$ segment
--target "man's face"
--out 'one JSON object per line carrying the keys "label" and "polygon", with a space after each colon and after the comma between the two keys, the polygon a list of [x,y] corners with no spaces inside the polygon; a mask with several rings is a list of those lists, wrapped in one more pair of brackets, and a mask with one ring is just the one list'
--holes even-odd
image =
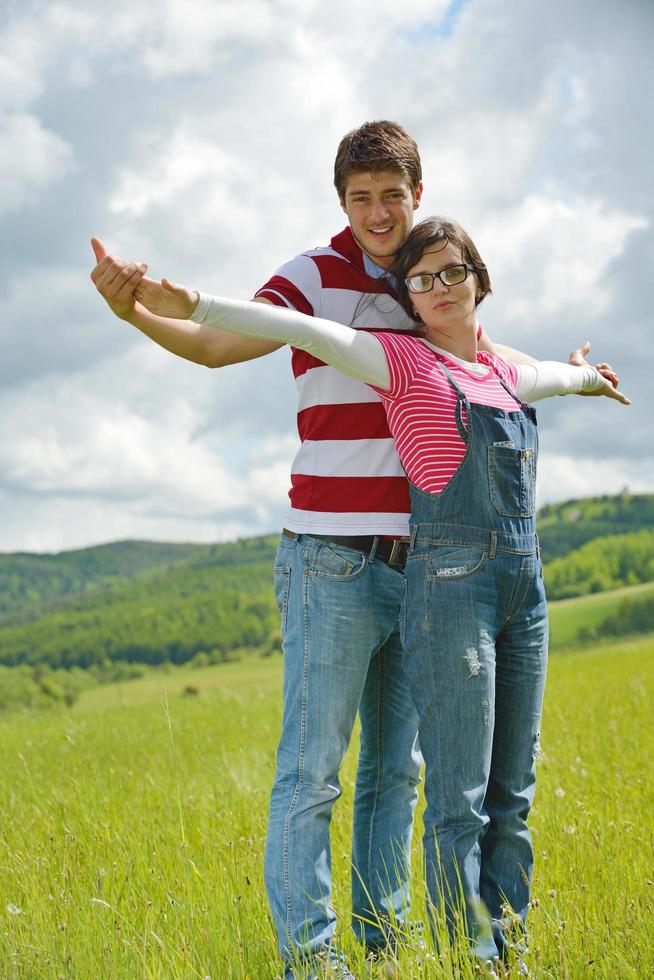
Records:
{"label": "man's face", "polygon": [[341,206],[348,217],[352,233],[363,250],[379,265],[384,268],[390,267],[399,248],[411,229],[413,222],[413,213],[419,205],[422,189],[422,182],[414,189],[407,178],[400,173],[391,171],[354,173],[346,179],[344,198]]}

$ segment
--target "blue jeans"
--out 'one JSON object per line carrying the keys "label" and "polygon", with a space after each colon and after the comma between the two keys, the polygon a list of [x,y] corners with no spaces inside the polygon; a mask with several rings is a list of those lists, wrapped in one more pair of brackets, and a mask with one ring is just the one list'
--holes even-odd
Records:
{"label": "blue jeans", "polygon": [[281,614],[284,652],[284,713],[271,801],[265,856],[265,882],[281,951],[289,972],[294,957],[307,957],[332,944],[336,916],[330,904],[331,881],[330,822],[333,804],[341,794],[338,774],[350,741],[358,709],[361,721],[361,741],[354,806],[352,889],[353,923],[359,939],[372,947],[384,945],[388,937],[382,923],[392,917],[401,921],[407,914],[411,835],[421,760],[417,747],[417,720],[403,667],[398,625],[403,583],[403,573],[353,550],[301,535],[297,539],[281,538],[276,561],[276,595]]}
{"label": "blue jeans", "polygon": [[[517,553],[503,549],[501,534],[497,551],[487,549],[488,532],[469,527],[444,527],[448,543],[434,541],[429,524],[419,530],[406,568],[406,595],[401,624],[405,644],[405,666],[420,717],[420,741],[426,764],[425,787],[427,803],[424,842],[428,891],[434,907],[444,910],[452,935],[463,898],[463,923],[475,954],[483,959],[507,954],[506,907],[525,922],[529,900],[533,855],[527,819],[535,791],[535,770],[547,660],[547,611],[538,553]],[[513,543],[507,534],[507,549]]]}

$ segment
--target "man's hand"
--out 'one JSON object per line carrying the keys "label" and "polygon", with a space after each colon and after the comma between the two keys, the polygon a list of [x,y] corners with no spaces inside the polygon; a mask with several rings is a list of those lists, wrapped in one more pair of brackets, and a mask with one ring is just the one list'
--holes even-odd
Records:
{"label": "man's hand", "polygon": [[92,238],[91,243],[96,260],[96,264],[91,273],[91,279],[116,316],[122,319],[128,320],[134,312],[136,304],[134,295],[134,291],[142,280],[147,269],[147,265],[143,262],[138,264],[126,261],[113,256],[107,256],[105,248],[101,240],[97,238]]}
{"label": "man's hand", "polygon": [[172,283],[164,277],[159,283],[144,276],[134,292],[136,299],[151,312],[159,316],[177,319],[188,319],[196,308],[199,300],[199,295],[196,291],[192,291],[181,285]]}
{"label": "man's hand", "polygon": [[[618,390],[619,378],[610,364],[603,362],[594,366],[604,380],[602,387],[589,391],[580,392],[579,394],[587,396],[605,396],[617,400],[621,403],[627,405],[631,404],[630,399]],[[586,341],[582,346],[571,353],[569,357],[569,363],[578,366],[587,365],[586,357],[591,347],[590,342]]]}
{"label": "man's hand", "polygon": [[164,279],[161,283],[144,275],[148,267],[146,263],[129,262],[114,256],[108,256],[102,240],[92,237],[91,243],[96,259],[96,265],[91,274],[91,278],[98,290],[115,314],[122,319],[129,320],[135,312],[139,303],[151,312],[161,317],[169,317],[177,319],[187,319],[194,310],[199,298],[197,293],[192,293],[183,286],[175,285]]}

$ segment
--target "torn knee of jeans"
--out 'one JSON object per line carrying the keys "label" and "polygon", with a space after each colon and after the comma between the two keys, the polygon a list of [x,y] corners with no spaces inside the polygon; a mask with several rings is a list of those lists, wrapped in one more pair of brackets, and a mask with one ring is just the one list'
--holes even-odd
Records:
{"label": "torn knee of jeans", "polygon": [[467,647],[464,658],[468,666],[469,673],[468,677],[474,677],[478,675],[480,670],[481,664],[478,652],[475,647]]}
{"label": "torn knee of jeans", "polygon": [[538,731],[535,736],[534,741],[532,752],[533,759],[536,760],[540,756],[542,751],[541,744],[541,733],[542,732]]}
{"label": "torn knee of jeans", "polygon": [[483,716],[483,720],[484,728],[488,729],[490,724],[491,718],[491,701],[487,699],[483,699],[482,702]]}

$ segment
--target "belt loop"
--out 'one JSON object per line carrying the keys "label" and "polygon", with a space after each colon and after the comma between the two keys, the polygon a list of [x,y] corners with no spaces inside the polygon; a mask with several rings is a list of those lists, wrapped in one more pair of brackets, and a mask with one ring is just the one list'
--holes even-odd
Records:
{"label": "belt loop", "polygon": [[372,546],[369,553],[368,558],[370,562],[373,562],[375,558],[379,541],[379,536],[375,536],[373,542]]}
{"label": "belt loop", "polygon": [[497,543],[497,532],[493,530],[490,533],[489,556],[490,559],[494,559],[496,555]]}
{"label": "belt loop", "polygon": [[419,524],[414,524],[411,529],[409,546],[409,550],[413,551],[415,546],[416,539],[419,529]]}

